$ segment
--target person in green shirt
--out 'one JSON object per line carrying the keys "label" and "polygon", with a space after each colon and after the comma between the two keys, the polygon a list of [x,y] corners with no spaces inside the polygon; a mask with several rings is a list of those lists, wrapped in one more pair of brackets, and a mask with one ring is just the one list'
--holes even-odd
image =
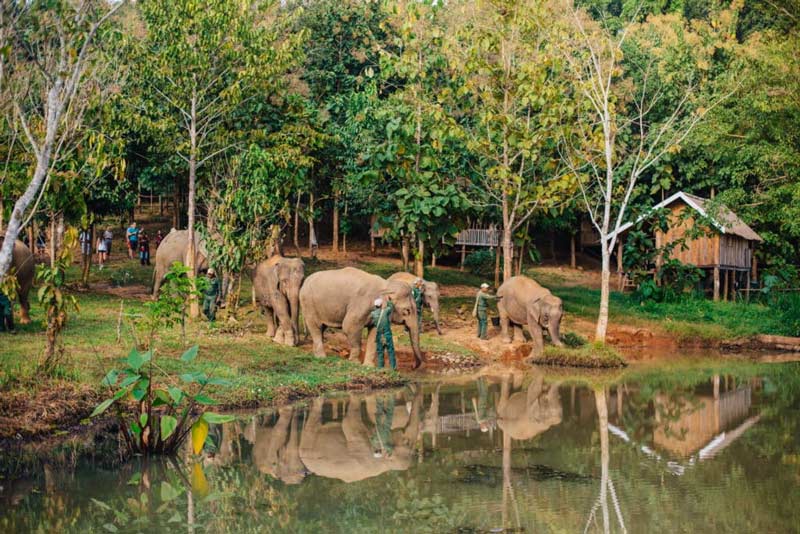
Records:
{"label": "person in green shirt", "polygon": [[417,278],[414,283],[412,287],[412,296],[415,303],[418,317],[418,324],[420,333],[422,333],[423,306],[424,294],[424,282],[421,278]]}
{"label": "person in green shirt", "polygon": [[13,305],[10,299],[0,290],[0,332],[7,331],[15,333],[13,317]]}
{"label": "person in green shirt", "polygon": [[377,368],[384,368],[384,353],[387,352],[390,365],[392,369],[396,369],[396,360],[391,329],[391,316],[394,309],[393,303],[387,298],[385,305],[383,298],[379,298],[374,301],[375,308],[371,313],[371,322],[376,328],[376,350]]}
{"label": "person in green shirt", "polygon": [[211,322],[215,321],[217,302],[220,290],[220,284],[213,268],[209,268],[207,272],[208,284],[204,294],[203,305],[203,313]]}
{"label": "person in green shirt", "polygon": [[477,338],[484,340],[488,339],[488,313],[487,315],[488,300],[494,300],[498,297],[489,294],[488,291],[489,286],[487,283],[483,283],[477,293],[474,307],[472,315],[478,319],[478,327]]}

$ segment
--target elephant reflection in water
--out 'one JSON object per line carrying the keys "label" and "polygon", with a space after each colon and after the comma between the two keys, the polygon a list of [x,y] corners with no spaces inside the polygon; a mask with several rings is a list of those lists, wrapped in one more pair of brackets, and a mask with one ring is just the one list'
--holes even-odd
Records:
{"label": "elephant reflection in water", "polygon": [[245,434],[245,438],[253,443],[253,460],[258,470],[288,484],[298,484],[304,479],[308,472],[301,461],[299,447],[300,442],[299,413],[292,406],[286,406],[278,409],[278,419],[274,426],[257,426],[254,418],[252,425]]}
{"label": "elephant reflection in water", "polygon": [[511,394],[512,386],[510,376],[504,377],[501,383],[501,393],[497,407],[498,425],[501,430],[510,437],[517,440],[525,440],[534,438],[555,425],[561,423],[563,417],[558,384],[546,384],[542,375],[535,375],[526,389]]}
{"label": "elephant reflection in water", "polygon": [[422,397],[421,389],[411,388],[412,394],[410,402],[396,406],[393,393],[379,400],[374,398],[368,399],[367,410],[369,418],[375,422],[375,427],[370,431],[362,418],[360,397],[351,396],[348,403],[346,413],[340,422],[322,423],[323,399],[316,399],[309,410],[300,441],[300,458],[309,471],[319,476],[339,479],[345,482],[353,482],[373,477],[392,470],[404,470],[409,468],[413,459],[414,447],[420,430]]}

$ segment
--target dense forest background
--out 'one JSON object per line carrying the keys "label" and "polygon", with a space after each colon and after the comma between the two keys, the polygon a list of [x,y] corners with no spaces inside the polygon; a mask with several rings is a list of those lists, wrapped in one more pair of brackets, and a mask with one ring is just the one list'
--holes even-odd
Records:
{"label": "dense forest background", "polygon": [[[577,232],[579,221],[605,201],[611,204],[611,231],[618,214],[623,223],[677,190],[720,199],[766,239],[757,252],[761,266],[788,284],[795,282],[800,258],[800,7],[796,0],[581,1],[576,3],[517,0],[439,2],[396,0],[215,1],[145,0],[122,5],[97,27],[111,6],[104,2],[3,2],[3,66],[0,123],[0,211],[4,232],[17,201],[26,191],[47,145],[50,157],[42,183],[21,215],[23,222],[56,227],[87,225],[110,216],[128,221],[140,194],[156,195],[175,205],[173,226],[185,229],[196,214],[198,231],[211,237],[224,268],[235,271],[264,254],[277,226],[285,231],[284,245],[303,247],[315,222],[317,238],[339,251],[348,237],[366,239],[370,228],[384,227],[384,238],[403,244],[420,263],[427,254],[444,252],[458,228],[494,224],[518,245],[551,231]],[[593,55],[611,60],[608,125],[596,120],[593,100],[582,97]],[[65,65],[75,65],[85,50],[76,84],[49,138],[48,98]],[[613,143],[612,188],[591,188],[608,168],[602,159],[604,125]],[[636,166],[651,148],[659,157]],[[96,28],[90,49],[83,50],[90,28]],[[78,4],[85,18],[69,17]]]}

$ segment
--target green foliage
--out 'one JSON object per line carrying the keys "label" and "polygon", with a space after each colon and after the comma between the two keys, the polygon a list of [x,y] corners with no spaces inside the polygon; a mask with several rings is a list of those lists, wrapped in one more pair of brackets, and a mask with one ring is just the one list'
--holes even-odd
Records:
{"label": "green foliage", "polygon": [[143,332],[147,337],[143,341],[144,347],[151,348],[157,334],[162,329],[168,329],[178,323],[181,328],[181,339],[185,342],[185,333],[186,319],[191,299],[200,299],[207,288],[208,280],[204,277],[198,277],[193,281],[187,276],[191,269],[180,262],[174,262],[165,275],[156,301],[147,303],[145,317],[139,324]]}
{"label": "green foliage", "polygon": [[57,256],[50,266],[40,267],[37,272],[37,280],[41,283],[37,293],[38,301],[45,310],[47,343],[42,368],[45,373],[49,374],[55,371],[60,362],[63,351],[60,338],[61,331],[66,327],[69,309],[79,310],[76,297],[66,292],[66,271],[72,262],[72,251],[76,245],[78,234],[76,229],[70,228],[65,233],[62,247]]}
{"label": "green foliage", "polygon": [[493,275],[495,269],[496,259],[496,255],[495,251],[487,248],[482,248],[472,252],[466,256],[464,263],[465,268],[471,273],[483,277],[488,277]]}
{"label": "green foliage", "polygon": [[[90,417],[97,417],[114,405],[121,432],[131,454],[175,454],[190,431],[195,433],[197,428],[207,428],[209,423],[218,424],[234,420],[234,416],[225,416],[206,411],[203,407],[217,404],[203,392],[208,385],[229,385],[228,381],[199,372],[182,373],[177,377],[166,373],[156,362],[154,351],[140,352],[133,348],[125,362],[126,366],[121,369],[111,369],[101,383],[114,393],[95,408]],[[197,357],[198,347],[194,346],[184,352],[179,361],[190,364]],[[135,401],[137,408],[131,413],[127,413],[119,404],[128,399]],[[201,452],[195,447],[195,454]]]}

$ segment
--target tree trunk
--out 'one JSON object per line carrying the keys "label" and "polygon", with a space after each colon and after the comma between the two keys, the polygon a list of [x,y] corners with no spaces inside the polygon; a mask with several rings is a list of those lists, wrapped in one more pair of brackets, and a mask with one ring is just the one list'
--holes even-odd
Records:
{"label": "tree trunk", "polygon": [[466,245],[462,244],[461,250],[460,269],[461,272],[464,272],[465,266],[464,267],[466,255]]}
{"label": "tree trunk", "polygon": [[334,256],[338,256],[339,252],[339,193],[337,190],[334,194],[333,209],[333,215],[332,242],[332,252]]}
{"label": "tree trunk", "polygon": [[88,254],[85,254],[81,246],[81,250],[83,262],[82,279],[82,285],[84,288],[88,287],[88,281],[92,260],[92,250],[95,240],[95,225],[92,223],[89,227],[89,249]]}
{"label": "tree trunk", "polygon": [[308,222],[309,230],[308,241],[309,255],[312,259],[316,258],[317,248],[317,242],[315,233],[314,228],[314,195],[312,191],[309,196],[309,209]]}
{"label": "tree trunk", "polygon": [[50,258],[50,267],[53,268],[55,267],[56,239],[56,219],[55,214],[51,213],[50,220],[49,252]]}
{"label": "tree trunk", "polygon": [[714,302],[719,301],[720,291],[720,270],[718,266],[713,267],[713,298]]}
{"label": "tree trunk", "polygon": [[409,268],[409,250],[410,246],[408,237],[402,235],[401,240],[401,251],[403,270],[404,272],[408,272]]}
{"label": "tree trunk", "polygon": [[0,194],[0,233],[2,233],[4,229],[4,198],[2,194]]}
{"label": "tree trunk", "polygon": [[595,341],[605,342],[608,324],[609,303],[610,289],[610,251],[607,237],[601,235],[601,252],[602,256],[601,275],[601,293],[600,304],[595,336]]}
{"label": "tree trunk", "polygon": [[420,236],[418,239],[418,249],[415,255],[415,263],[414,267],[415,275],[420,278],[424,278],[424,261],[425,247],[423,239]]}
{"label": "tree trunk", "polygon": [[501,251],[499,246],[495,250],[495,261],[494,284],[495,288],[499,287],[500,283],[500,263]]}
{"label": "tree trunk", "polygon": [[48,112],[47,121],[47,134],[36,158],[36,166],[31,180],[23,193],[15,203],[5,233],[5,238],[0,250],[0,282],[4,279],[11,266],[14,245],[20,231],[25,213],[30,205],[34,201],[44,182],[50,166],[52,150],[63,110],[63,104],[59,105],[57,88],[53,87],[48,95],[48,110],[52,110],[52,114]]}
{"label": "tree trunk", "polygon": [[376,248],[375,235],[377,219],[377,216],[373,214],[370,217],[370,227],[369,231],[370,239],[370,252],[373,257],[376,253]]}
{"label": "tree trunk", "polygon": [[513,276],[513,248],[512,231],[510,227],[504,224],[503,233],[503,241],[502,245],[503,249],[503,281],[505,282]]}
{"label": "tree trunk", "polygon": [[300,219],[299,214],[300,208],[301,194],[298,193],[296,200],[294,213],[293,230],[293,244],[296,251],[297,256],[301,255],[299,243],[299,225]]}
{"label": "tree trunk", "polygon": [[190,140],[189,175],[188,198],[188,241],[186,265],[189,269],[188,275],[190,282],[192,292],[190,296],[189,316],[193,319],[199,317],[199,303],[194,293],[196,290],[196,273],[195,216],[196,176],[198,151],[197,140],[197,117],[196,104],[197,100],[196,93],[193,92],[191,103],[191,112],[189,128]]}
{"label": "tree trunk", "polygon": [[437,258],[435,253],[432,253],[431,256],[431,267],[436,267]]}
{"label": "tree trunk", "polygon": [[573,232],[570,237],[570,266],[572,269],[576,269],[576,238]]}

